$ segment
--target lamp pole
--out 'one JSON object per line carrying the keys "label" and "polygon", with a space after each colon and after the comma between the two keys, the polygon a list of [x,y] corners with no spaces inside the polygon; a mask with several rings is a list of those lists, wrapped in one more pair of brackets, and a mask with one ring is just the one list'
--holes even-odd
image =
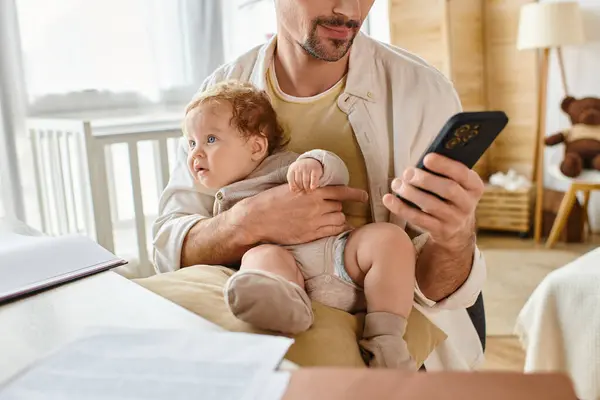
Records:
{"label": "lamp pole", "polygon": [[549,63],[549,48],[545,48],[541,50],[541,56],[539,68],[540,78],[539,77],[538,96],[537,127],[534,160],[534,174],[536,181],[536,188],[534,239],[536,243],[541,243],[542,223],[543,197],[544,181],[544,144],[546,120],[546,107],[547,87]]}

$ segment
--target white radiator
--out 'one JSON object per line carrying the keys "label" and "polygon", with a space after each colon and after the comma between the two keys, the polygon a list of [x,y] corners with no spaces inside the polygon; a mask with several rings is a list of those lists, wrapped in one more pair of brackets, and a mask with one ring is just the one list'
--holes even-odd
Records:
{"label": "white radiator", "polygon": [[[160,193],[168,181],[170,172],[169,153],[174,154],[177,138],[181,137],[180,124],[174,121],[159,123],[141,123],[113,126],[86,121],[65,119],[48,119],[30,118],[28,122],[28,131],[31,142],[33,163],[37,192],[37,199],[43,232],[51,235],[84,234],[92,238],[108,250],[128,259],[130,263],[126,275],[133,277],[147,276],[154,272],[151,262],[148,222],[152,216],[144,207],[140,169],[140,144],[152,142],[150,154],[154,167],[152,178],[156,188],[156,193]],[[116,177],[121,178],[123,174],[129,174],[134,213],[131,217],[119,215],[117,196],[122,191],[115,186]],[[119,252],[115,251],[116,230],[128,228],[134,233],[136,241],[124,240],[125,244],[116,242]],[[114,146],[126,146],[127,157],[113,157]]]}

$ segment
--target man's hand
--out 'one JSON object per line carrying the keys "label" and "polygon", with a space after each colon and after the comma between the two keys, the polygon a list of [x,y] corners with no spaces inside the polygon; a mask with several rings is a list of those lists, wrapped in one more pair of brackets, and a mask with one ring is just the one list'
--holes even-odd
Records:
{"label": "man's hand", "polygon": [[[392,213],[396,214],[412,225],[429,233],[430,237],[423,247],[417,260],[416,277],[420,289],[427,298],[436,301],[441,301],[457,291],[470,276],[475,248],[475,208],[484,191],[484,185],[478,174],[460,163],[437,154],[431,154],[425,157],[424,163],[428,170],[444,175],[443,177],[415,168],[408,168],[401,178],[395,179],[392,184],[392,190],[404,198],[419,206],[421,210],[410,207],[395,196],[388,194],[384,196],[383,203]],[[416,188],[421,188],[436,194],[445,199],[445,202]]]}
{"label": "man's hand", "polygon": [[[384,196],[384,204],[391,212],[401,217],[409,223],[428,232],[432,240],[444,247],[451,248],[459,247],[472,238],[474,229],[475,209],[484,191],[484,183],[476,172],[458,162],[437,154],[430,154],[424,158],[424,165],[431,171],[444,175],[440,176],[415,168],[409,168],[404,172],[403,177],[395,179],[392,183],[392,190],[404,198],[418,205],[422,211],[409,206],[393,195]],[[438,195],[447,201],[441,200],[432,195],[417,189],[422,188]]]}
{"label": "man's hand", "polygon": [[244,229],[249,243],[267,242],[285,245],[310,242],[327,236],[336,235],[349,228],[342,210],[342,201],[349,201],[366,202],[369,198],[365,191],[344,186],[327,186],[310,192],[292,193],[286,183],[244,200],[231,209],[237,215],[236,219],[240,221],[239,228]]}
{"label": "man's hand", "polygon": [[319,187],[319,182],[324,172],[323,165],[315,159],[308,158],[298,160],[291,164],[288,170],[287,179],[291,192],[300,192],[302,191],[309,192]]}

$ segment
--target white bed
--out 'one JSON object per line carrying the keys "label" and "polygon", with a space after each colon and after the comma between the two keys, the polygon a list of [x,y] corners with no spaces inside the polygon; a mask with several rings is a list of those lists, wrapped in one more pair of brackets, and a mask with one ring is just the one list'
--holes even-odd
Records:
{"label": "white bed", "polygon": [[526,351],[525,372],[558,371],[565,372],[572,378],[579,399],[600,399],[600,247],[561,268],[550,273],[535,290],[521,311],[515,329]]}

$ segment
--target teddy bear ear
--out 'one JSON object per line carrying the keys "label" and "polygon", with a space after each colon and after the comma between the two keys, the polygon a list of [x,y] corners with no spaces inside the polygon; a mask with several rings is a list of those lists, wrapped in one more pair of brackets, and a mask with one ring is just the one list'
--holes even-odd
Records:
{"label": "teddy bear ear", "polygon": [[561,107],[563,111],[567,112],[569,107],[572,103],[576,101],[576,99],[575,98],[571,96],[568,96],[564,98],[561,104]]}

